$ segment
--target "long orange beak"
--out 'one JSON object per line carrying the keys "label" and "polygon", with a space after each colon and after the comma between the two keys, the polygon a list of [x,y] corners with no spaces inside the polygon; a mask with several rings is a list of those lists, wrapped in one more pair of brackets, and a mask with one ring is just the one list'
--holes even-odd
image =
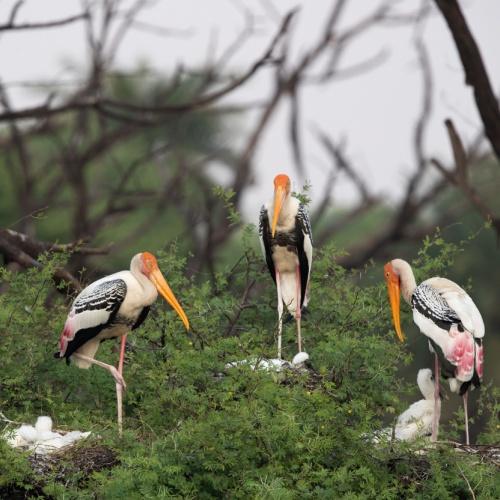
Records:
{"label": "long orange beak", "polygon": [[185,326],[188,331],[190,328],[189,321],[184,311],[180,305],[159,269],[155,269],[149,274],[149,278],[153,283],[159,292],[177,313],[181,319]]}
{"label": "long orange beak", "polygon": [[398,337],[401,342],[404,342],[405,338],[401,328],[400,317],[400,286],[399,281],[388,280],[387,282],[389,299],[392,312],[392,316],[395,329]]}
{"label": "long orange beak", "polygon": [[286,190],[283,186],[279,185],[275,187],[274,202],[274,207],[272,223],[271,229],[272,237],[274,238],[279,215],[281,211],[286,195]]}

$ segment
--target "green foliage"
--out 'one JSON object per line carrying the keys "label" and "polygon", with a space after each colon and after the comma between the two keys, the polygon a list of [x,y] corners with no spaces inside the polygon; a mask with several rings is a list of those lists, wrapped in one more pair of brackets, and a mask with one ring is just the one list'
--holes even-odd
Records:
{"label": "green foliage", "polygon": [[[83,371],[52,358],[67,310],[65,304],[51,292],[50,272],[61,262],[47,256],[44,269],[17,274],[1,270],[0,278],[9,291],[0,295],[0,358],[4,363],[0,390],[0,409],[12,419],[32,422],[39,414],[51,414],[58,428],[92,430],[100,436],[100,442],[118,451],[119,465],[86,478],[68,472],[63,485],[55,476],[35,479],[47,495],[59,498],[276,498],[466,498],[470,495],[466,479],[472,484],[477,498],[494,498],[500,495],[493,468],[447,449],[429,450],[424,457],[407,445],[373,446],[368,434],[383,425],[386,418],[402,410],[401,394],[409,390],[417,394],[413,381],[410,390],[397,373],[411,358],[406,346],[395,342],[383,280],[370,286],[335,263],[336,249],[330,246],[316,252],[313,269],[310,312],[303,320],[304,349],[310,354],[315,371],[276,373],[252,370],[249,366],[226,368],[227,362],[257,357],[275,357],[276,293],[260,256],[254,252],[255,231],[250,225],[243,230],[243,254],[216,275],[215,283],[198,283],[184,274],[186,260],[175,245],[158,255],[160,266],[191,320],[192,330],[188,335],[174,312],[158,301],[144,326],[130,335],[124,375],[129,385],[125,395],[125,435],[121,441],[116,436],[114,382],[108,373],[95,367]],[[34,483],[24,456],[5,448],[0,484],[16,486]],[[418,259],[425,271],[444,270],[457,250],[438,238],[426,241]],[[288,360],[296,353],[294,322],[284,328],[284,355]],[[113,363],[117,356],[110,341],[101,345],[97,358]],[[498,427],[494,418],[486,425],[485,443],[499,439]],[[230,207],[231,195],[221,190],[218,194]]]}
{"label": "green foliage", "polygon": [[33,473],[24,455],[12,449],[4,440],[0,439],[0,490],[8,486],[26,489],[30,489],[30,483],[33,479]]}

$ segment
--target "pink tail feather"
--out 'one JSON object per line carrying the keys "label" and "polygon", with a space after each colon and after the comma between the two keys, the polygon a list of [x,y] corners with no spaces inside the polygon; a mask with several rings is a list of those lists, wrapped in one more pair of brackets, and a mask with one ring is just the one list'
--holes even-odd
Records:
{"label": "pink tail feather", "polygon": [[474,339],[471,333],[465,330],[461,332],[456,325],[453,325],[449,331],[450,339],[446,356],[451,363],[456,366],[455,376],[459,380],[463,382],[469,381],[472,377],[474,372],[474,367],[477,356],[475,349],[475,344]]}
{"label": "pink tail feather", "polygon": [[68,318],[65,323],[63,331],[61,335],[59,343],[60,349],[60,357],[63,357],[66,351],[69,340],[70,342],[74,338],[74,334],[70,318]]}

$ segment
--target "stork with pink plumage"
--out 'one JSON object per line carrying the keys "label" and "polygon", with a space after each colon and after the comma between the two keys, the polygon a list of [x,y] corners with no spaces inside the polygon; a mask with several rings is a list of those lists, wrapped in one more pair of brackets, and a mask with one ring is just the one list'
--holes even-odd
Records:
{"label": "stork with pink plumage", "polygon": [[420,330],[428,339],[430,351],[435,354],[435,390],[434,397],[435,407],[432,431],[432,440],[437,441],[441,404],[439,393],[439,382],[440,370],[449,381],[450,389],[462,396],[464,407],[466,444],[469,444],[468,414],[467,403],[470,386],[479,387],[483,377],[483,340],[485,329],[481,314],[471,298],[462,288],[452,281],[445,278],[437,277],[429,278],[417,286],[411,266],[403,259],[395,259],[384,265],[384,274],[387,285],[395,330],[399,339],[405,341],[400,322],[400,295],[412,307],[414,321]]}
{"label": "stork with pink plumage", "polygon": [[[97,365],[109,371],[115,380],[116,384],[118,422],[119,435],[122,435],[122,394],[126,385],[122,375],[127,335],[142,324],[146,318],[159,292],[178,314],[188,331],[190,322],[159,269],[156,258],[150,252],[142,252],[132,258],[129,270],[121,271],[102,278],[88,285],[75,299],[67,318],[60,338],[59,351],[54,356],[58,358],[66,358],[67,364],[72,360],[77,367],[87,369],[92,365]],[[100,344],[103,340],[121,337],[121,344],[118,368],[95,359]]]}

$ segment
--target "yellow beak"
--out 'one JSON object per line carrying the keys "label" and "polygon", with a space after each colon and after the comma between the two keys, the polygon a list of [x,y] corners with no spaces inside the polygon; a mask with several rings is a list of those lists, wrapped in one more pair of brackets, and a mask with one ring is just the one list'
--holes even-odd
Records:
{"label": "yellow beak", "polygon": [[280,213],[286,196],[286,192],[285,188],[281,186],[277,186],[275,189],[274,202],[274,209],[271,230],[272,236],[274,239],[277,224]]}
{"label": "yellow beak", "polygon": [[185,326],[188,331],[190,328],[189,321],[186,315],[173,293],[159,269],[155,269],[150,273],[149,277],[159,292],[177,313],[181,319]]}
{"label": "yellow beak", "polygon": [[400,317],[400,286],[398,282],[391,282],[387,282],[389,299],[392,312],[392,316],[395,329],[398,337],[401,342],[405,341],[405,337],[403,333],[401,328]]}

